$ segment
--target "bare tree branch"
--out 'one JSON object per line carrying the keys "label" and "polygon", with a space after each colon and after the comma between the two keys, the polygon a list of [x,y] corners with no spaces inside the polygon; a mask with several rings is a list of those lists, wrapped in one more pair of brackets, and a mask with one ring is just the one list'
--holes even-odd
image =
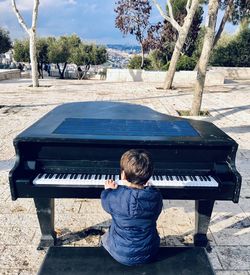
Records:
{"label": "bare tree branch", "polygon": [[188,0],[186,6],[186,11],[189,12],[190,8],[190,1],[192,0]]}
{"label": "bare tree branch", "polygon": [[33,11],[32,15],[33,13],[32,22],[32,29],[34,30],[36,29],[37,21],[38,12],[39,0],[36,0],[34,5],[33,7]]}
{"label": "bare tree branch", "polygon": [[233,5],[234,1],[233,0],[229,0],[228,4],[223,17],[220,24],[219,28],[215,36],[213,44],[213,48],[214,48],[220,38],[222,31],[223,33],[224,27],[225,25],[233,11]]}
{"label": "bare tree branch", "polygon": [[12,6],[15,13],[17,17],[18,21],[25,31],[26,31],[29,35],[30,31],[27,26],[25,22],[24,21],[24,20],[19,11],[17,8],[15,0],[12,0]]}
{"label": "bare tree branch", "polygon": [[174,18],[173,15],[172,8],[172,6],[169,0],[167,3],[167,4],[169,8],[169,10],[170,16],[169,16],[164,12],[162,8],[157,1],[158,0],[153,0],[154,3],[162,17],[166,20],[179,32],[181,28],[180,26]]}

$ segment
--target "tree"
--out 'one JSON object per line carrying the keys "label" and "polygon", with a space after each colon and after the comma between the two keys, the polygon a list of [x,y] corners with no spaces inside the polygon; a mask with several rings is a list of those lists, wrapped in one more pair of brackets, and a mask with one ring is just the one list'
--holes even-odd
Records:
{"label": "tree", "polygon": [[[105,63],[107,60],[107,52],[106,47],[102,46],[97,46],[94,44],[86,44],[82,42],[79,46],[72,49],[70,55],[70,62],[76,64],[78,68],[78,79],[80,79],[85,78],[85,77],[87,73],[90,68],[90,65],[97,65]],[[85,65],[85,68],[83,72],[80,67],[81,65]]]}
{"label": "tree", "polygon": [[179,58],[180,54],[185,42],[192,22],[196,11],[199,5],[199,0],[187,0],[185,8],[187,13],[183,21],[183,24],[181,25],[175,20],[172,6],[171,1],[167,1],[168,13],[164,12],[162,8],[157,1],[158,0],[153,0],[153,1],[163,18],[167,21],[175,28],[178,33],[178,36],[174,49],[171,59],[170,65],[165,79],[164,85],[164,89],[171,89],[173,80],[176,69],[177,62]]}
{"label": "tree", "polygon": [[32,15],[32,23],[30,28],[28,28],[16,5],[16,1],[12,0],[12,6],[15,13],[19,22],[22,27],[27,33],[29,35],[30,51],[30,56],[32,72],[32,79],[33,87],[37,87],[39,86],[38,75],[37,61],[36,46],[36,32],[37,20],[38,12],[39,0],[34,0],[34,3]]}
{"label": "tree", "polygon": [[[61,80],[62,79],[64,78],[64,74],[68,61],[69,63],[70,57],[70,50],[73,48],[77,48],[81,42],[79,38],[75,35],[71,35],[73,36],[62,36],[57,39],[52,37],[49,41],[48,54],[48,59],[49,63],[55,63],[57,66]],[[63,69],[61,70],[60,64],[63,64]]]}
{"label": "tree", "polygon": [[246,67],[250,67],[250,54],[249,50],[250,46],[250,28],[240,30],[240,32],[233,36],[227,36],[223,35],[219,41],[215,49],[214,50],[209,63],[214,66]]}
{"label": "tree", "polygon": [[[51,38],[37,38],[36,41],[36,50],[37,48],[36,54],[39,77],[43,77],[43,65],[48,62],[48,45],[49,47],[48,40]],[[25,40],[16,40],[15,39],[13,48],[14,52],[14,59],[18,62],[30,62],[30,53],[29,55],[30,49],[30,44],[28,39],[23,39]]]}
{"label": "tree", "polygon": [[10,50],[12,46],[11,39],[10,41],[9,33],[5,30],[1,28],[0,29],[0,54],[3,53],[4,53]]}
{"label": "tree", "polygon": [[150,26],[149,21],[150,13],[152,8],[148,0],[120,0],[116,2],[116,6],[115,11],[117,14],[115,21],[115,26],[125,35],[130,34],[135,36],[141,47],[142,56],[141,61],[141,67],[143,70],[144,62],[144,55],[145,51],[144,42],[147,32],[147,28]]}
{"label": "tree", "polygon": [[15,40],[14,43],[13,48],[14,54],[13,56],[15,61],[20,62],[30,62],[29,47],[29,40],[27,39],[23,39],[25,40]]}
{"label": "tree", "polygon": [[215,36],[213,44],[213,48],[215,47],[217,43],[220,38],[223,31],[226,23],[229,22],[233,23],[235,25],[240,23],[249,25],[250,19],[250,1],[246,0],[220,0],[219,3],[219,8],[224,11],[224,13]]}
{"label": "tree", "polygon": [[48,49],[49,45],[48,40],[47,38],[40,38],[38,39],[37,40],[37,57],[38,69],[39,77],[43,78],[43,68],[44,64],[48,63]]}
{"label": "tree", "polygon": [[200,58],[198,62],[197,75],[196,83],[195,84],[194,95],[192,104],[192,108],[190,114],[194,116],[195,116],[199,115],[201,107],[202,97],[205,81],[207,67],[210,55],[213,47],[214,41],[216,23],[217,19],[218,9],[219,7],[218,0],[211,0],[209,1],[208,10],[208,24],[206,27],[205,35],[201,54]]}

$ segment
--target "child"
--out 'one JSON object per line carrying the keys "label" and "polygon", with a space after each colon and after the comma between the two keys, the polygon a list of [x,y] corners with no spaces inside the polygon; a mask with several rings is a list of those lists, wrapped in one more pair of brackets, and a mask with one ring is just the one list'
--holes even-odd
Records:
{"label": "child", "polygon": [[118,186],[114,181],[110,180],[105,182],[105,190],[102,191],[101,198],[102,205],[105,211],[112,215],[112,222],[109,231],[102,236],[102,243],[104,247],[111,255],[115,259],[119,262],[126,265],[135,265],[150,262],[156,256],[160,243],[160,239],[156,227],[156,221],[162,209],[162,197],[160,192],[155,188],[147,184],[153,172],[153,165],[149,153],[143,150],[132,150],[126,152],[122,155],[120,163],[121,171],[121,177],[123,184]]}

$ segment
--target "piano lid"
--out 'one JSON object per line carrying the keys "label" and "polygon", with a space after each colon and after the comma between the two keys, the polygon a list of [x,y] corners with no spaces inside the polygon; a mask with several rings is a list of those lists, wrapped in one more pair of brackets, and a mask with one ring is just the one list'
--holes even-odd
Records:
{"label": "piano lid", "polygon": [[155,111],[147,107],[140,105],[116,102],[94,101],[96,102],[85,102],[69,103],[58,106],[43,117],[30,127],[17,136],[16,141],[52,141],[62,140],[68,142],[76,140],[83,142],[101,141],[108,142],[130,141],[145,142],[149,141],[159,143],[165,142],[202,144],[217,143],[215,145],[236,143],[231,138],[218,128],[209,122],[187,119],[166,115]]}

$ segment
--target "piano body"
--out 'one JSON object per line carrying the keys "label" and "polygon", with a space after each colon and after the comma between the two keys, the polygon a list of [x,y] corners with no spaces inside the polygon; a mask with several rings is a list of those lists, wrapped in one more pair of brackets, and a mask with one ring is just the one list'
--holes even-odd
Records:
{"label": "piano body", "polygon": [[105,179],[112,177],[119,181],[119,163],[121,155],[126,151],[132,148],[142,148],[147,150],[152,154],[154,162],[154,174],[150,181],[154,185],[160,189],[164,199],[189,200],[195,200],[195,227],[194,244],[198,246],[207,246],[207,231],[215,200],[231,200],[238,203],[241,184],[241,177],[235,166],[235,158],[238,145],[235,141],[211,123],[169,116],[140,105],[114,102],[81,102],[64,104],[54,109],[16,137],[14,143],[16,154],[16,162],[9,174],[9,179],[12,199],[23,198],[33,198],[36,206],[42,236],[39,248],[51,246],[56,244],[56,235],[54,229],[54,198],[99,198],[102,190]]}

